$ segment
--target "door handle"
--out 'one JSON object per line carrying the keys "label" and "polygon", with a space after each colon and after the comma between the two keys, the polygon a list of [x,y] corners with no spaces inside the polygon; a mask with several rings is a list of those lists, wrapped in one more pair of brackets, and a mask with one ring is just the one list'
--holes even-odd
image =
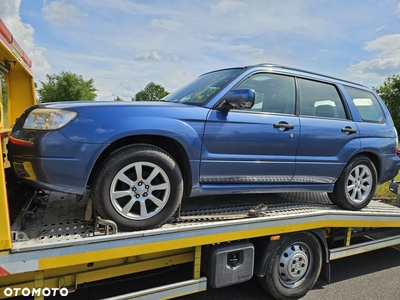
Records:
{"label": "door handle", "polygon": [[284,122],[281,122],[273,124],[273,127],[276,128],[277,128],[281,130],[287,130],[294,129],[294,125],[292,124],[291,124]]}
{"label": "door handle", "polygon": [[351,128],[353,127],[347,126],[343,128],[342,127],[341,131],[347,134],[352,134],[357,132],[356,129]]}

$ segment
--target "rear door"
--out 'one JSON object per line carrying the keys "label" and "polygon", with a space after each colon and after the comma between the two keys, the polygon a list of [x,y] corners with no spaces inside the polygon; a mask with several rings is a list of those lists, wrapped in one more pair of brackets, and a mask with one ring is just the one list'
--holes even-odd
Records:
{"label": "rear door", "polygon": [[346,105],[341,96],[336,86],[332,84],[299,78],[298,80],[299,102],[299,111],[301,130],[298,149],[296,157],[296,168],[294,177],[292,182],[305,183],[333,183],[339,175],[349,158],[360,146],[359,134],[357,125],[352,121]]}

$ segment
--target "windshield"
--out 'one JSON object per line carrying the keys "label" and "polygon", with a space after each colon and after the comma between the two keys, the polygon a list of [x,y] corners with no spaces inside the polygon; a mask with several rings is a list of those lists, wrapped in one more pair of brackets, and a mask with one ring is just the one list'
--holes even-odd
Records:
{"label": "windshield", "polygon": [[237,76],[244,70],[242,69],[227,69],[213,72],[205,74],[201,76],[182,88],[175,92],[168,95],[162,99],[169,102],[174,102],[197,105],[200,105],[206,102],[218,91]]}

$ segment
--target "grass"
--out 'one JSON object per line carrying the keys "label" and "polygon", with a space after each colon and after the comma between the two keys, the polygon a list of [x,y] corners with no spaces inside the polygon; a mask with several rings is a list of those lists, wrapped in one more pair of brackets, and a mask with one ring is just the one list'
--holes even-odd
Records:
{"label": "grass", "polygon": [[[377,187],[375,194],[375,197],[384,197],[391,198],[395,198],[398,197],[389,190],[389,186],[390,182],[386,182],[381,185]],[[400,177],[398,174],[395,179],[395,181],[400,181]]]}

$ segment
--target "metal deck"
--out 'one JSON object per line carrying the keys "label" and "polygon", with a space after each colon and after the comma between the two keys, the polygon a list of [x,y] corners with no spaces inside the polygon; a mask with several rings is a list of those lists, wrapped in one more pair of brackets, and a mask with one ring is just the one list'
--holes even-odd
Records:
{"label": "metal deck", "polygon": [[74,244],[90,243],[95,241],[114,240],[121,236],[122,238],[155,235],[173,231],[197,230],[202,228],[219,227],[227,225],[260,222],[268,222],[291,219],[298,219],[310,216],[328,216],[334,220],[338,219],[343,220],[349,217],[365,221],[368,228],[368,219],[371,218],[376,221],[382,220],[382,227],[386,225],[386,221],[400,220],[400,208],[395,206],[376,201],[372,201],[367,207],[360,211],[350,211],[342,209],[331,203],[325,193],[294,193],[272,194],[232,195],[193,198],[184,201],[179,217],[174,218],[160,228],[145,231],[123,232],[107,235],[97,230],[95,224],[83,221],[88,198],[77,199],[76,196],[52,192],[38,195],[23,213],[28,217],[19,216],[12,228],[15,238],[13,244],[13,250],[17,252],[26,249],[38,247],[42,248],[62,246]]}

